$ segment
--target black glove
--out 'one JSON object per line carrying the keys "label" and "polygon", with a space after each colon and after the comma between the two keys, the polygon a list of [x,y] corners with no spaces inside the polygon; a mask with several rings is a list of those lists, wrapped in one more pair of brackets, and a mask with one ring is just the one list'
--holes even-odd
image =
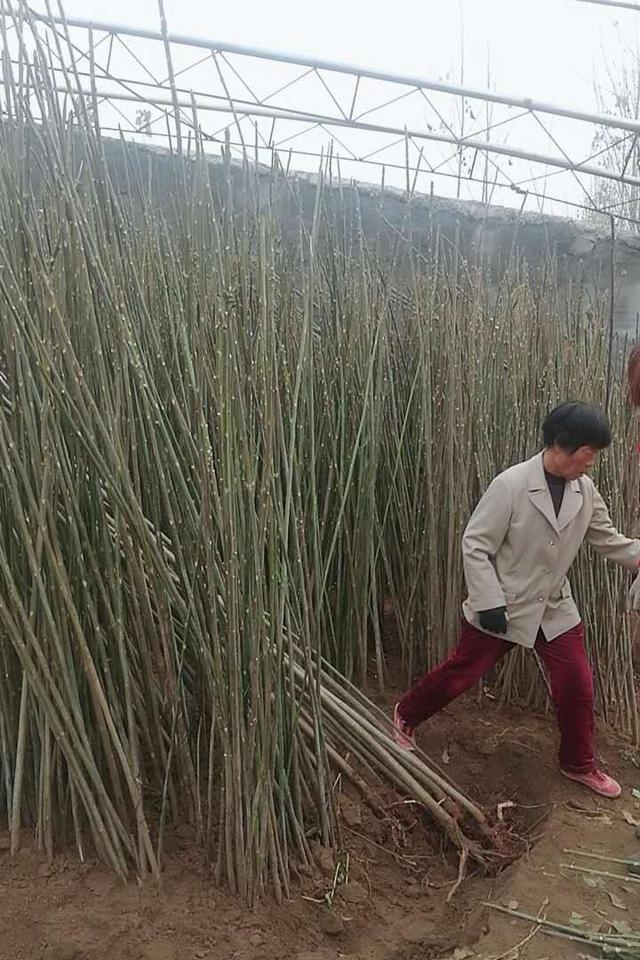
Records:
{"label": "black glove", "polygon": [[502,606],[488,610],[480,611],[479,616],[480,624],[483,629],[496,634],[507,634],[507,624],[506,607]]}

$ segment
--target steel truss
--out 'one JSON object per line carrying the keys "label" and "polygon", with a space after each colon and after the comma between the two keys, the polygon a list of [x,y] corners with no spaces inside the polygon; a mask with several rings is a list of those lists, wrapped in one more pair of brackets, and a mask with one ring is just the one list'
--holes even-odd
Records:
{"label": "steel truss", "polygon": [[[277,158],[288,169],[314,170],[321,159],[337,164],[341,175],[371,181],[371,170],[410,192],[437,190],[488,202],[546,205],[547,212],[564,212],[567,206],[595,211],[636,224],[635,212],[640,200],[640,179],[627,173],[628,157],[636,149],[640,121],[426,78],[389,73],[327,60],[321,60],[168,32],[163,19],[159,31],[34,12],[24,4],[0,10],[4,49],[0,106],[5,116],[13,110],[9,88],[27,97],[38,114],[37,77],[24,63],[33,63],[36,47],[45,52],[52,85],[70,111],[88,110],[104,134],[116,133],[140,141],[158,141],[179,152],[188,150],[195,139],[213,151],[226,142],[237,153],[246,151],[262,163]],[[624,199],[612,205],[595,200],[596,184],[612,181],[624,187]],[[592,153],[594,136],[597,129],[614,131],[602,148]]]}

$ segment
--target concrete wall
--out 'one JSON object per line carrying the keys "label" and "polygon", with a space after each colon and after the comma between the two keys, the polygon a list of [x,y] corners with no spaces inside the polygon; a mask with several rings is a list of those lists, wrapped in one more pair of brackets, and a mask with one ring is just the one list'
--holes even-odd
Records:
{"label": "concrete wall", "polygon": [[[399,236],[409,237],[415,248],[428,257],[438,234],[456,244],[469,261],[484,263],[497,282],[513,255],[522,256],[534,269],[554,258],[560,281],[581,281],[597,296],[608,299],[611,287],[610,276],[611,243],[610,227],[572,219],[528,213],[520,214],[517,210],[414,194],[409,203],[404,192],[388,188],[384,190],[367,184],[341,184],[332,186],[325,181],[322,189],[332,191],[349,218],[368,235],[391,248]],[[635,338],[640,311],[640,235],[616,228],[614,247],[614,319],[616,330]],[[296,226],[300,208],[308,219],[312,217],[317,191],[317,178],[304,174],[274,183],[269,169],[257,168],[257,180],[264,194],[261,200],[268,203],[276,194],[283,220]],[[165,197],[169,197],[176,168],[175,161],[166,151],[153,147],[129,145],[143,169],[153,170],[154,179],[159,180]],[[234,164],[226,169],[219,159],[211,159],[211,176],[222,194],[225,189],[225,179],[230,175],[235,184],[235,203],[242,202],[245,179],[241,166]],[[125,190],[125,177],[118,178],[118,168],[122,163],[122,142],[106,140],[104,146],[116,181]]]}
{"label": "concrete wall", "polygon": [[[414,196],[409,205],[403,193],[390,190],[381,191],[366,185],[358,185],[358,196],[364,229],[372,233],[386,229],[393,233],[407,232],[409,219],[412,244],[427,254],[436,231],[458,246],[469,260],[484,263],[497,281],[513,256],[520,256],[535,269],[554,258],[560,280],[583,282],[597,296],[605,298],[608,306],[611,288],[611,234],[609,225],[602,226],[590,222],[528,213],[520,214],[517,210],[437,197]],[[618,332],[635,338],[640,314],[640,234],[616,228],[614,243],[614,325]],[[315,189],[313,182],[307,178],[308,189]]]}

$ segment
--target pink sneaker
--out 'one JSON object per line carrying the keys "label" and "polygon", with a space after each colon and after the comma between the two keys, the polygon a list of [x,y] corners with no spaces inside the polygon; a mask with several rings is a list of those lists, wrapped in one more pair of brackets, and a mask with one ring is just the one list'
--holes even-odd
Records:
{"label": "pink sneaker", "polygon": [[561,773],[567,778],[585,786],[601,796],[611,799],[617,798],[621,795],[622,789],[619,783],[606,774],[598,770],[584,774],[576,774],[567,772],[561,770]]}
{"label": "pink sneaker", "polygon": [[393,737],[396,743],[402,748],[409,751],[413,751],[416,749],[415,736],[415,730],[407,724],[400,716],[398,710],[398,704],[394,706],[393,723]]}

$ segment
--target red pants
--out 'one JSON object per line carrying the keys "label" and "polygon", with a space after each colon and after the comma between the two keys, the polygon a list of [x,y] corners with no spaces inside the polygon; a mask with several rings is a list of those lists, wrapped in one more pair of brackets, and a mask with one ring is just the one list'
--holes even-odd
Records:
{"label": "red pants", "polygon": [[[594,692],[592,672],[585,653],[583,625],[579,625],[548,642],[540,631],[535,648],[546,667],[561,734],[560,753],[560,767],[568,773],[587,773],[596,769],[593,751],[593,706]],[[414,728],[439,711],[474,684],[515,646],[511,642],[485,634],[464,620],[458,646],[448,659],[428,673],[407,692],[398,705],[398,713],[407,724]]]}

